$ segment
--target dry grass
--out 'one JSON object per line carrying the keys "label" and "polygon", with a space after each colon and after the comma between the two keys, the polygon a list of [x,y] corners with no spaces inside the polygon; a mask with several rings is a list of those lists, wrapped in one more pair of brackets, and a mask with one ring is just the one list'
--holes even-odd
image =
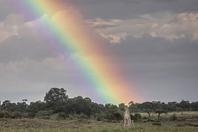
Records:
{"label": "dry grass", "polygon": [[153,125],[153,123],[152,122],[148,122],[144,123],[143,122],[135,123],[135,128],[129,129],[124,129],[121,124],[122,123],[113,123],[99,122],[91,120],[63,120],[59,121],[53,120],[31,119],[0,119],[0,132],[198,132],[198,122],[197,118],[198,113],[190,112],[186,112],[182,113],[171,113],[164,116],[169,116],[173,114],[175,114],[180,118],[184,120],[182,120],[172,122],[167,121],[165,122],[161,122],[161,126]]}

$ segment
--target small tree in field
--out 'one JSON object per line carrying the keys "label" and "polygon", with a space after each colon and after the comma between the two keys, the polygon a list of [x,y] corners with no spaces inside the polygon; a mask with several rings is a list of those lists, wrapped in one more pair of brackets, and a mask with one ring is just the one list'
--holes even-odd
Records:
{"label": "small tree in field", "polygon": [[157,110],[156,112],[158,115],[158,122],[160,119],[161,114],[166,114],[168,112],[164,110]]}

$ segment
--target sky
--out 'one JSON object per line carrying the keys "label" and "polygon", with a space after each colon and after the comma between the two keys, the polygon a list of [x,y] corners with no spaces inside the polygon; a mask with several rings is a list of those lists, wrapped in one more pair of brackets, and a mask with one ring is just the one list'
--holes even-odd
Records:
{"label": "sky", "polygon": [[[99,37],[105,41],[106,50],[102,56],[111,58],[113,64],[121,68],[122,74],[120,74],[125,80],[135,88],[136,93],[141,99],[141,101],[164,101],[164,102],[185,100],[198,101],[198,83],[198,0],[73,0],[71,6],[78,9],[83,19]],[[73,62],[79,57],[76,53],[66,53],[62,62],[61,55],[55,51],[42,38],[39,33],[35,33],[34,28],[39,26],[42,21],[44,16],[31,16],[26,12],[20,11],[15,0],[0,0],[0,100],[8,99],[14,101],[20,101],[25,98],[31,101],[42,100],[46,92],[53,87],[62,87],[66,89],[69,96],[72,97],[80,95],[89,97],[98,103],[101,100],[94,95],[98,94],[89,86],[87,81],[79,71],[78,67]],[[68,0],[58,0],[66,5]]]}

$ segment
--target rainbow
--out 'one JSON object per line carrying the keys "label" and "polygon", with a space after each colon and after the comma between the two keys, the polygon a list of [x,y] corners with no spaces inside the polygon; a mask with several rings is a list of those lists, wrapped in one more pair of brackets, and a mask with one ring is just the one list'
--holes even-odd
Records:
{"label": "rainbow", "polygon": [[79,56],[75,63],[79,66],[84,75],[93,85],[93,87],[103,102],[108,103],[116,103],[114,104],[123,103],[127,103],[132,100],[137,100],[137,97],[133,88],[133,85],[129,86],[120,76],[121,76],[118,71],[118,67],[114,66],[111,59],[106,58],[101,55],[104,51],[104,46],[102,46],[104,42],[98,38],[92,33],[91,29],[83,20],[82,16],[78,13],[77,9],[70,5],[68,1],[66,0],[68,3],[67,5],[61,4],[59,0],[25,0],[23,4],[26,6],[26,9],[30,10],[34,15],[41,16],[45,14],[50,17],[45,19],[45,24],[46,28],[44,28],[54,36],[49,36],[54,39],[56,45],[58,45],[63,51],[72,52],[70,53],[76,52]]}

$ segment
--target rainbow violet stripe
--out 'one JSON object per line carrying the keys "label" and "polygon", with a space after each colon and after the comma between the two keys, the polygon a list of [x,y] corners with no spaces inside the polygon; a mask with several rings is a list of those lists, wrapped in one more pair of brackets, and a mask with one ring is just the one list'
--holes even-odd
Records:
{"label": "rainbow violet stripe", "polygon": [[85,24],[82,18],[73,7],[70,6],[69,1],[67,5],[63,4],[58,0],[25,0],[25,4],[26,8],[30,9],[34,15],[41,16],[45,14],[50,17],[45,19],[46,30],[49,30],[53,36],[49,36],[56,40],[56,44],[64,50],[73,53],[73,52],[78,53],[79,57],[76,61],[76,65],[78,65],[87,79],[92,83],[96,93],[97,93],[103,102],[108,103],[116,103],[114,104],[123,103],[127,103],[132,100],[134,101],[138,100],[138,99],[132,86],[134,85],[129,86],[120,76],[118,72],[120,70],[115,66],[114,66],[111,60],[103,56],[102,54],[105,50],[101,43],[105,43],[99,39],[94,35],[93,36],[89,26]]}

